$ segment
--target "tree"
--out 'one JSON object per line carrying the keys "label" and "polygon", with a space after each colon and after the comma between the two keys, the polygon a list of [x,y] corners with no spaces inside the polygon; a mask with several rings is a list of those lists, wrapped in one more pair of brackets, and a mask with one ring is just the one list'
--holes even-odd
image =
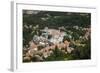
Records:
{"label": "tree", "polygon": [[45,61],[58,61],[65,60],[66,56],[67,55],[63,52],[56,46],[54,50],[53,49],[53,54],[46,58]]}

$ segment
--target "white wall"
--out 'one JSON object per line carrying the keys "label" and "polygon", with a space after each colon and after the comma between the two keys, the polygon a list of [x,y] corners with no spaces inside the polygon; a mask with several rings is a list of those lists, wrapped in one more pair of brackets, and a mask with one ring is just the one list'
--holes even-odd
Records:
{"label": "white wall", "polygon": [[[11,24],[10,23],[11,19],[10,21],[11,16],[10,11],[10,1],[12,0],[0,0],[0,26],[1,24],[0,29],[0,73],[10,73],[11,71],[9,70],[10,66],[10,44],[11,46],[10,41],[11,43],[10,38],[10,32],[11,34],[10,30],[11,26],[10,26]],[[71,1],[72,3],[73,1],[75,5],[82,6],[95,6],[97,7],[97,11],[98,15],[97,14],[98,18],[97,16],[98,20],[98,27],[96,28],[98,32],[97,32],[98,34],[95,40],[97,40],[97,43],[95,43],[99,45],[95,47],[98,48],[98,54],[97,52],[98,56],[98,63],[97,67],[90,67],[74,68],[68,68],[57,70],[59,69],[54,70],[50,70],[40,71],[38,70],[36,73],[49,73],[53,72],[58,73],[99,73],[100,65],[99,60],[100,62],[100,56],[99,58],[100,54],[99,52],[100,50],[99,44],[100,42],[100,32],[99,34],[100,28],[100,23],[99,18],[100,20],[100,13],[99,15],[100,11],[100,7],[99,2],[100,4],[99,0],[33,0],[35,4],[35,2],[46,4],[44,3],[48,4],[46,3],[51,4],[64,4],[71,5]],[[68,3],[69,1],[70,3]],[[33,72],[35,73],[34,71]]]}

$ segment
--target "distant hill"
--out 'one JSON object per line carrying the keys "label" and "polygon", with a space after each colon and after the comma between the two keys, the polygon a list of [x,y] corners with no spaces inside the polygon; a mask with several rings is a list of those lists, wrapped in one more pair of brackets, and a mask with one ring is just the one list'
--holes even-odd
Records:
{"label": "distant hill", "polygon": [[91,14],[89,13],[77,13],[73,12],[75,13],[71,12],[61,12],[47,11],[36,11],[24,10],[23,13],[23,23],[29,25],[34,25],[32,26],[39,25],[40,28],[44,28],[44,26],[46,26],[50,28],[54,27],[52,28],[54,28],[62,26],[66,27],[67,26],[77,26],[75,25],[83,27],[89,27],[91,23]]}

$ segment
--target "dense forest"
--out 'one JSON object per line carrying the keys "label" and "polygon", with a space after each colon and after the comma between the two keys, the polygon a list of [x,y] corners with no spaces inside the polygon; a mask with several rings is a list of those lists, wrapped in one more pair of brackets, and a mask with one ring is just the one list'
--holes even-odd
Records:
{"label": "dense forest", "polygon": [[[38,58],[42,58],[42,62],[43,61],[52,61],[69,60],[73,60],[86,59],[90,59],[91,57],[91,14],[89,13],[67,12],[45,11],[29,10],[23,10],[23,62],[37,61],[41,61],[41,60],[37,60],[37,56],[38,54]],[[59,30],[57,29],[61,28],[60,30],[66,33],[66,37],[65,35],[63,40],[62,44],[63,43],[67,40],[70,43],[68,47],[67,48],[67,55],[66,52],[65,54],[66,50],[65,48],[60,48],[65,50],[63,50],[63,51],[58,48],[60,47],[55,46],[55,49],[52,50],[53,53],[49,56],[45,58],[46,57],[40,57],[43,55],[41,54],[40,53],[33,56],[34,52],[33,53],[31,58],[29,55],[27,57],[27,53],[30,49],[30,45],[29,42],[32,41],[32,40],[35,34],[36,35],[41,36],[41,30],[45,28],[46,27],[48,27],[50,29],[54,29]],[[73,48],[75,49],[70,52],[68,52],[68,48]]]}

